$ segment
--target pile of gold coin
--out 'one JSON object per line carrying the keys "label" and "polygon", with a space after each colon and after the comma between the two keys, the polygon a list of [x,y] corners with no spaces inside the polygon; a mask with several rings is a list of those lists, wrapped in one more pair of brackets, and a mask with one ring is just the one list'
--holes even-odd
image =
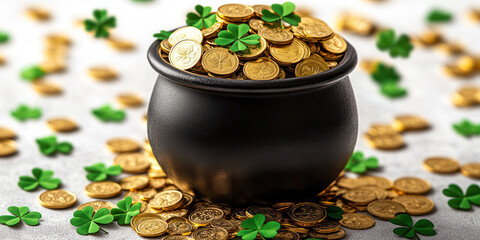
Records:
{"label": "pile of gold coin", "polygon": [[461,77],[468,78],[480,73],[480,58],[468,55],[462,55],[453,62],[445,64],[444,67],[444,71],[447,75],[455,77]]}
{"label": "pile of gold coin", "polygon": [[[336,66],[342,59],[348,45],[343,38],[337,34],[323,21],[309,16],[303,16],[298,26],[288,26],[283,29],[277,24],[264,22],[261,18],[261,10],[270,8],[264,5],[249,6],[240,4],[227,4],[219,7],[216,16],[218,22],[209,28],[200,30],[194,27],[182,27],[173,32],[168,39],[163,40],[160,45],[159,53],[164,60],[177,68],[197,74],[206,75],[213,77],[243,80],[268,80],[308,76],[323,72]],[[214,44],[219,32],[232,23],[237,24],[248,23],[251,29],[251,34],[258,34],[260,37],[258,45],[249,45],[247,50],[235,53],[224,47]]]}
{"label": "pile of gold coin", "polygon": [[336,25],[338,30],[359,35],[366,36],[370,36],[377,32],[379,28],[376,23],[364,16],[356,14],[350,13],[344,13],[339,15],[337,19],[337,25]]}
{"label": "pile of gold coin", "polygon": [[460,170],[463,175],[472,178],[476,179],[480,179],[480,162],[474,162],[465,164],[461,166],[457,160],[447,157],[430,157],[424,160],[423,166],[427,171],[440,174],[451,174],[456,173]]}
{"label": "pile of gold coin", "polygon": [[13,139],[16,137],[16,133],[12,130],[9,128],[0,126],[0,157],[5,157],[10,156],[16,153],[17,151],[17,147],[16,143]]}
{"label": "pile of gold coin", "polygon": [[442,34],[436,30],[429,29],[416,36],[412,36],[412,42],[417,46],[427,48],[434,48],[439,51],[447,55],[457,55],[465,53],[466,51],[465,47],[461,43],[452,41],[448,41],[444,38]]}
{"label": "pile of gold coin", "polygon": [[452,95],[451,100],[452,104],[458,107],[468,107],[478,105],[480,104],[480,87],[474,86],[464,86],[458,90],[453,94]]}

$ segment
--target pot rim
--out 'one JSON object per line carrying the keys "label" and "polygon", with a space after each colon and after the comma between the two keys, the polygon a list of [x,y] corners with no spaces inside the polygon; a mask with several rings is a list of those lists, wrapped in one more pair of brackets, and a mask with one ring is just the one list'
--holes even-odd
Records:
{"label": "pot rim", "polygon": [[324,72],[309,76],[261,81],[255,80],[242,80],[218,78],[192,73],[176,68],[163,60],[159,53],[159,49],[161,40],[157,40],[153,42],[148,50],[147,57],[150,64],[156,72],[171,81],[187,87],[211,91],[231,93],[270,93],[295,92],[327,86],[335,83],[343,78],[353,71],[357,63],[357,53],[353,46],[347,40],[347,49],[342,60],[337,66]]}

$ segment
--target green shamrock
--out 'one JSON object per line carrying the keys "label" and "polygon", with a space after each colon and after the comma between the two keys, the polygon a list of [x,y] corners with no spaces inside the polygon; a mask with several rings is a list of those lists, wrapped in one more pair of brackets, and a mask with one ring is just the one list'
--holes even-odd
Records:
{"label": "green shamrock", "polygon": [[10,206],[7,210],[12,214],[15,216],[8,215],[4,215],[0,216],[0,223],[9,226],[13,226],[17,224],[22,220],[28,225],[33,226],[37,225],[39,224],[39,220],[42,216],[39,212],[35,212],[35,211],[30,212],[29,208],[25,206],[19,207],[14,206]]}
{"label": "green shamrock", "polygon": [[124,120],[126,113],[122,110],[117,110],[113,109],[113,107],[107,104],[100,107],[96,109],[92,110],[93,115],[103,122],[113,121],[114,122],[120,122]]}
{"label": "green shamrock", "polygon": [[455,209],[468,210],[471,208],[471,204],[478,206],[480,206],[480,187],[475,184],[470,185],[467,189],[466,194],[464,194],[462,189],[458,185],[454,184],[450,184],[447,188],[443,189],[443,194],[448,197],[452,197],[454,199],[449,200],[448,203],[449,206]]}
{"label": "green shamrock", "polygon": [[223,46],[231,44],[230,50],[234,52],[243,51],[247,49],[247,46],[244,44],[253,45],[260,43],[258,40],[261,36],[254,34],[244,37],[244,35],[248,33],[250,29],[249,25],[245,24],[235,25],[237,24],[228,24],[227,29],[229,30],[223,30],[219,32],[218,37],[215,41],[215,44]]}
{"label": "green shamrock", "polygon": [[21,72],[20,77],[24,80],[30,82],[43,77],[46,73],[37,65],[31,65],[33,66],[26,67],[21,70]]}
{"label": "green shamrock", "polygon": [[24,104],[20,104],[16,109],[11,111],[11,116],[15,118],[20,121],[24,121],[28,119],[37,119],[41,117],[42,116],[42,112],[40,108],[38,108],[30,107]]}
{"label": "green shamrock", "polygon": [[453,17],[451,13],[445,10],[439,9],[433,9],[427,14],[426,19],[427,21],[431,23],[442,23],[449,22],[451,21]]}
{"label": "green shamrock", "polygon": [[380,85],[380,89],[382,94],[387,97],[392,98],[402,97],[406,95],[407,95],[407,90],[404,88],[398,85],[398,83],[394,82],[385,82]]}
{"label": "green shamrock", "polygon": [[376,44],[378,49],[382,51],[389,51],[391,57],[395,57],[400,56],[405,58],[409,57],[410,53],[414,48],[410,41],[409,37],[405,34],[401,34],[397,39],[393,29],[389,29],[379,32],[377,35],[377,40]]}
{"label": "green shamrock", "polygon": [[57,141],[57,137],[55,135],[51,135],[43,138],[40,138],[36,139],[37,144],[41,153],[45,155],[51,155],[57,152],[65,154],[69,154],[73,149],[73,145],[71,143],[67,142],[62,142],[58,143]]}
{"label": "green shamrock", "polygon": [[327,217],[328,217],[335,220],[341,220],[343,217],[343,209],[337,206],[330,206],[326,208],[327,213]]}
{"label": "green shamrock", "polygon": [[374,71],[372,72],[371,77],[378,83],[393,82],[397,82],[399,81],[401,77],[393,66],[390,66],[382,62],[379,62],[376,66]]}
{"label": "green shamrock", "polygon": [[86,176],[88,180],[97,182],[98,181],[102,181],[106,179],[110,176],[116,176],[122,173],[122,169],[120,165],[113,165],[107,168],[104,163],[96,163],[92,165],[84,167],[85,171],[87,171],[88,172]]}
{"label": "green shamrock", "polygon": [[172,33],[173,32],[169,32],[167,31],[162,30],[158,33],[153,34],[153,38],[154,37],[160,40],[164,40],[169,38]]}
{"label": "green shamrock", "polygon": [[301,21],[301,17],[293,13],[296,7],[294,3],[290,2],[286,2],[282,4],[273,4],[272,3],[271,8],[275,13],[270,12],[269,10],[265,9],[262,10],[262,20],[266,21],[267,22],[274,22],[279,21],[280,24],[283,30],[284,27],[282,23],[284,21],[291,25],[296,26],[298,26]]}
{"label": "green shamrock", "polygon": [[237,236],[241,236],[243,240],[254,240],[260,232],[261,239],[268,238],[274,238],[277,234],[277,230],[280,230],[281,224],[275,221],[271,221],[265,224],[264,225],[265,219],[265,215],[261,214],[256,214],[253,218],[245,219],[241,224],[241,226],[246,229],[238,232]]}
{"label": "green shamrock", "polygon": [[453,125],[453,129],[459,134],[465,137],[469,137],[475,135],[479,135],[480,133],[480,124],[475,124],[473,123],[469,120],[466,119],[462,121]]}
{"label": "green shamrock", "polygon": [[5,32],[1,31],[0,32],[0,44],[8,42],[10,38],[9,34]]}
{"label": "green shamrock", "polygon": [[69,221],[73,226],[78,227],[77,232],[78,234],[85,235],[95,233],[101,230],[105,233],[108,234],[104,229],[100,228],[98,224],[107,224],[111,223],[115,218],[110,214],[109,209],[105,208],[101,208],[94,213],[93,207],[88,206],[80,210],[74,211],[74,217]]}
{"label": "green shamrock", "polygon": [[94,19],[88,19],[84,20],[85,31],[89,32],[94,31],[95,33],[95,37],[98,38],[108,38],[109,36],[109,29],[111,28],[115,28],[116,26],[116,18],[113,16],[108,16],[107,10],[103,9],[101,10],[96,8],[93,12]]}
{"label": "green shamrock", "polygon": [[117,203],[118,208],[115,208],[111,209],[111,214],[112,214],[119,225],[129,225],[132,218],[140,213],[141,203],[136,203],[132,205],[132,198],[128,195],[125,199],[121,200]]}
{"label": "green shamrock", "polygon": [[365,159],[364,156],[363,152],[358,151],[354,153],[353,154],[345,167],[345,170],[348,170],[355,173],[364,173],[369,169],[375,169],[379,167],[378,160],[376,157],[370,157]]}
{"label": "green shamrock", "polygon": [[200,5],[195,5],[195,9],[197,13],[191,12],[187,13],[186,17],[187,17],[186,21],[186,25],[195,27],[201,30],[204,28],[208,28],[212,26],[217,22],[215,14],[211,14],[212,7],[206,6],[204,7]]}
{"label": "green shamrock", "polygon": [[57,189],[61,183],[61,180],[58,178],[51,178],[54,174],[54,172],[50,170],[45,170],[38,168],[33,168],[32,171],[33,177],[29,176],[20,176],[19,179],[18,186],[24,190],[29,191],[33,190],[40,186],[48,190]]}
{"label": "green shamrock", "polygon": [[422,219],[418,221],[414,224],[411,216],[407,214],[399,214],[395,218],[390,220],[391,223],[404,227],[399,227],[394,229],[393,232],[397,235],[402,236],[408,238],[415,238],[419,239],[418,234],[426,236],[435,236],[436,234],[434,229],[434,224],[430,221],[426,219]]}

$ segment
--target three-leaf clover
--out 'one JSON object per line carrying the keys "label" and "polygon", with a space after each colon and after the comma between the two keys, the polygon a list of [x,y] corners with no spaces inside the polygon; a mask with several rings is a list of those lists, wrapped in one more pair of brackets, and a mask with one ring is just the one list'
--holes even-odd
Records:
{"label": "three-leaf clover", "polygon": [[187,13],[186,17],[187,17],[186,21],[186,25],[195,27],[201,30],[204,28],[208,28],[212,26],[217,22],[215,14],[211,14],[212,7],[206,6],[204,7],[200,5],[195,5],[195,9],[197,13],[191,12]]}
{"label": "three-leaf clover", "polygon": [[393,232],[397,235],[402,236],[408,238],[415,238],[419,239],[418,234],[426,236],[435,236],[437,232],[433,229],[435,225],[430,221],[426,219],[422,219],[418,221],[414,224],[411,216],[407,214],[399,214],[395,218],[390,220],[390,222],[403,227],[394,228]]}
{"label": "three-leaf clover", "polygon": [[42,112],[40,108],[30,107],[24,104],[21,104],[15,109],[10,112],[12,117],[13,117],[20,121],[24,121],[28,119],[37,119],[41,117],[42,116]]}
{"label": "three-leaf clover", "polygon": [[326,208],[327,213],[327,217],[328,217],[335,220],[341,220],[343,217],[343,209],[337,206],[330,206]]}
{"label": "three-leaf clover", "polygon": [[378,49],[382,51],[389,51],[391,57],[395,57],[400,56],[405,58],[409,57],[410,53],[414,48],[412,42],[411,44],[409,37],[405,34],[401,34],[397,39],[394,29],[387,29],[389,30],[382,31],[377,34],[377,40],[376,44]]}
{"label": "three-leaf clover", "polygon": [[100,107],[92,110],[93,115],[103,122],[113,121],[114,122],[120,122],[124,120],[126,113],[122,110],[115,110],[112,106],[107,104]]}
{"label": "three-leaf clover", "polygon": [[101,208],[94,213],[93,207],[88,206],[80,210],[74,212],[74,216],[70,221],[71,225],[78,227],[77,232],[78,234],[85,235],[95,233],[102,229],[103,233],[109,234],[97,224],[107,224],[111,223],[115,218],[110,214],[109,209],[105,208]]}
{"label": "three-leaf clover", "polygon": [[480,124],[475,124],[470,121],[466,119],[462,121],[453,125],[453,129],[459,134],[465,137],[469,137],[475,135],[479,135],[480,133]]}
{"label": "three-leaf clover", "polygon": [[452,197],[454,199],[449,200],[448,203],[449,206],[456,209],[467,210],[471,209],[471,204],[475,205],[480,206],[480,187],[475,184],[470,185],[467,189],[466,194],[464,194],[462,189],[458,185],[454,184],[450,184],[447,188],[443,189],[443,194],[448,197]]}
{"label": "three-leaf clover", "polygon": [[140,213],[141,203],[136,203],[132,205],[132,200],[131,196],[127,196],[125,199],[121,200],[117,203],[118,208],[115,208],[111,209],[111,214],[112,214],[119,225],[129,225],[132,218]]}
{"label": "three-leaf clover", "polygon": [[32,171],[33,177],[29,176],[20,176],[19,179],[18,186],[24,190],[29,191],[33,190],[40,186],[48,190],[57,189],[61,183],[61,180],[58,178],[51,178],[54,174],[54,172],[50,170],[45,170],[38,168],[33,168]]}
{"label": "three-leaf clover", "polygon": [[279,21],[282,28],[283,29],[284,27],[282,23],[284,21],[294,26],[298,26],[301,21],[301,17],[293,13],[296,7],[294,3],[290,2],[286,2],[282,4],[273,4],[272,3],[271,8],[274,12],[275,13],[270,12],[269,10],[265,9],[262,10],[262,20],[263,20],[267,22],[274,22]]}
{"label": "three-leaf clover", "polygon": [[0,32],[0,44],[3,43],[5,43],[9,41],[10,37],[8,33],[1,31]]}
{"label": "three-leaf clover", "polygon": [[107,168],[104,163],[96,163],[92,165],[84,167],[85,171],[87,171],[88,172],[86,176],[88,180],[93,181],[102,181],[106,179],[110,176],[116,176],[122,173],[122,169],[120,165],[113,165]]}
{"label": "three-leaf clover", "polygon": [[345,167],[345,170],[348,170],[355,173],[364,173],[369,169],[375,169],[379,167],[378,160],[376,157],[373,157],[365,158],[363,152],[359,151],[358,151],[354,153],[353,154]]}
{"label": "three-leaf clover", "polygon": [[445,10],[441,9],[433,9],[427,14],[426,19],[427,21],[431,23],[443,23],[451,21],[452,19],[453,18],[451,13]]}
{"label": "three-leaf clover", "polygon": [[168,39],[172,33],[173,32],[169,32],[167,31],[162,30],[158,33],[153,34],[153,38],[154,37],[160,40]]}
{"label": "three-leaf clover", "polygon": [[13,226],[17,224],[22,220],[28,225],[33,226],[38,225],[39,223],[39,219],[43,216],[38,212],[32,211],[30,212],[29,208],[25,206],[19,207],[14,206],[10,206],[7,210],[12,214],[15,216],[9,215],[4,215],[0,216],[0,223],[9,226]]}
{"label": "three-leaf clover", "polygon": [[36,65],[31,65],[33,66],[26,67],[21,70],[20,77],[24,80],[30,82],[31,82],[37,79],[41,78],[46,74],[45,71],[40,68],[40,66]]}
{"label": "three-leaf clover", "polygon": [[40,138],[36,139],[37,144],[41,153],[45,155],[51,155],[57,152],[61,153],[66,154],[70,153],[73,149],[73,145],[71,143],[67,142],[62,142],[58,143],[57,138],[55,135],[51,135],[43,138]]}
{"label": "three-leaf clover", "polygon": [[256,214],[253,218],[245,219],[241,224],[241,226],[246,229],[238,232],[237,236],[241,236],[243,240],[254,240],[259,233],[262,239],[267,238],[274,238],[277,234],[277,230],[280,230],[281,224],[275,221],[271,221],[265,224],[264,225],[265,219],[265,215],[261,214]]}
{"label": "three-leaf clover", "polygon": [[103,9],[97,9],[93,11],[93,13],[94,19],[88,19],[84,20],[85,31],[89,32],[94,31],[95,33],[95,37],[98,38],[108,38],[109,36],[109,29],[111,28],[115,28],[116,26],[116,18],[113,16],[108,16],[107,10]]}
{"label": "three-leaf clover", "polygon": [[235,25],[237,24],[229,24],[227,27],[228,30],[223,30],[219,32],[218,37],[215,41],[215,44],[223,46],[231,44],[230,50],[234,52],[243,51],[247,49],[247,46],[244,44],[253,45],[260,43],[258,40],[261,36],[254,34],[243,37],[249,32],[250,28],[249,25],[245,24]]}

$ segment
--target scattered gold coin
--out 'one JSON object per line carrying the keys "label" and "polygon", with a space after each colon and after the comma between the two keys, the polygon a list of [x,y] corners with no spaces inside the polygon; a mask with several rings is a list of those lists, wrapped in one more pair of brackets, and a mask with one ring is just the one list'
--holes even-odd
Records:
{"label": "scattered gold coin", "polygon": [[337,19],[337,27],[339,30],[348,32],[360,35],[367,36],[374,34],[375,30],[378,28],[375,23],[366,17],[365,17],[361,15],[349,13],[342,13]]}
{"label": "scattered gold coin", "polygon": [[346,213],[342,215],[343,218],[339,221],[341,225],[347,228],[351,229],[362,230],[370,228],[374,226],[376,221],[372,218],[366,215],[358,213]]}
{"label": "scattered gold coin", "polygon": [[221,209],[213,207],[205,207],[207,208],[202,208],[195,210],[189,215],[188,220],[192,223],[197,226],[205,226],[218,219],[222,219],[224,217],[224,213]]}
{"label": "scattered gold coin", "polygon": [[460,165],[458,161],[447,157],[430,157],[426,159],[425,158],[423,165],[424,168],[428,171],[436,173],[445,174],[453,173],[458,172],[459,168],[460,170]]}
{"label": "scattered gold coin", "polygon": [[[142,213],[138,215],[137,215],[133,218],[132,219],[131,224],[133,228],[134,228],[138,235],[146,237],[154,237],[163,235],[166,231],[168,227],[168,224],[158,216],[153,216],[149,214],[144,215],[142,215],[146,213]],[[135,219],[135,224],[134,222]]]}
{"label": "scattered gold coin", "polygon": [[480,9],[478,8],[473,8],[468,11],[467,15],[470,20],[475,23],[479,23],[480,21]]}
{"label": "scattered gold coin", "polygon": [[431,187],[430,183],[427,181],[419,178],[413,177],[404,177],[398,179],[394,181],[394,188],[398,191],[404,194],[424,194],[430,191]]}
{"label": "scattered gold coin", "polygon": [[340,239],[346,236],[346,232],[344,229],[340,229],[340,230],[334,233],[326,234],[314,232],[310,232],[309,235],[310,237],[314,238],[323,239],[327,239],[331,240],[336,239]]}
{"label": "scattered gold coin", "polygon": [[341,229],[341,225],[338,222],[334,221],[322,221],[314,226],[312,229],[314,231],[318,233],[333,233],[338,231]]}
{"label": "scattered gold coin", "polygon": [[88,184],[85,188],[86,195],[93,198],[110,198],[118,195],[121,194],[121,190],[122,190],[121,186],[117,183],[109,181],[104,181],[100,182],[95,182]]}
{"label": "scattered gold coin", "polygon": [[288,213],[289,216],[293,221],[296,225],[304,227],[312,227],[317,224],[324,220],[326,216],[326,212],[320,205],[313,203],[307,202],[303,202],[305,203],[300,203],[293,206]]}
{"label": "scattered gold coin", "polygon": [[109,150],[115,153],[122,153],[135,152],[139,150],[140,149],[140,145],[134,140],[129,139],[125,138],[115,138],[107,141],[106,145]]}
{"label": "scattered gold coin", "polygon": [[114,80],[118,77],[118,73],[113,69],[109,67],[103,66],[94,66],[96,67],[91,67],[88,71],[89,75],[94,79],[98,81],[109,81]]}
{"label": "scattered gold coin", "polygon": [[406,195],[402,196],[398,196],[392,200],[400,203],[405,207],[408,214],[417,216],[418,215],[424,215],[428,214],[432,212],[434,208],[434,202],[428,198],[424,196],[418,195]]}
{"label": "scattered gold coin", "polygon": [[412,115],[400,115],[396,116],[392,124],[394,129],[400,132],[421,130],[425,129],[429,127],[429,123],[423,118],[418,116]]}
{"label": "scattered gold coin", "polygon": [[2,139],[4,140],[0,140],[0,157],[4,157],[12,155],[16,153],[17,151],[17,147],[16,143],[12,140],[8,139]]}
{"label": "scattered gold coin", "polygon": [[47,21],[49,20],[51,16],[49,10],[39,7],[30,7],[25,10],[25,14],[30,18],[33,20],[38,21]]}
{"label": "scattered gold coin", "polygon": [[117,207],[113,204],[109,202],[105,201],[92,201],[80,205],[77,209],[77,210],[81,210],[86,207],[89,206],[90,206],[93,208],[94,212],[102,208],[106,208],[110,210],[113,208],[115,208]]}
{"label": "scattered gold coin", "polygon": [[62,89],[59,85],[43,80],[37,80],[32,83],[32,85],[33,89],[38,93],[42,95],[48,96],[53,95],[57,95],[61,94],[63,90]]}
{"label": "scattered gold coin", "polygon": [[157,209],[162,209],[166,211],[175,209],[176,208],[182,205],[183,196],[182,192],[175,190],[165,190],[154,195],[152,199],[150,200],[149,205],[151,207]]}
{"label": "scattered gold coin", "polygon": [[193,239],[196,240],[226,240],[228,237],[228,233],[225,229],[217,227],[199,227],[192,235]]}
{"label": "scattered gold coin", "polygon": [[480,104],[480,97],[479,99],[480,93],[480,88],[475,86],[464,86],[453,94],[451,98],[452,103],[456,106],[459,107],[467,107],[475,105]]}
{"label": "scattered gold coin", "polygon": [[50,34],[45,37],[45,42],[47,46],[53,46],[51,47],[60,46],[70,46],[71,44],[71,39],[67,35],[59,34]]}
{"label": "scattered gold coin", "polygon": [[174,217],[167,220],[168,226],[167,233],[173,235],[189,235],[195,228],[193,225],[188,222],[188,220],[182,217]]}
{"label": "scattered gold coin", "polygon": [[107,43],[114,49],[121,51],[129,51],[135,49],[135,44],[132,42],[127,40],[114,37],[111,37],[107,39]]}
{"label": "scattered gold coin", "polygon": [[[461,173],[466,176],[471,178],[480,179],[480,163],[470,163],[463,165],[461,168]],[[0,148],[1,150],[1,146]]]}
{"label": "scattered gold coin", "polygon": [[55,73],[64,71],[66,69],[66,65],[64,60],[60,59],[55,59],[49,58],[40,63],[40,68],[47,73]]}
{"label": "scattered gold coin", "polygon": [[372,191],[368,189],[363,188],[357,188],[349,191],[345,193],[342,197],[349,202],[360,205],[367,205],[371,202],[375,200],[377,200],[377,195]]}
{"label": "scattered gold coin", "polygon": [[54,190],[49,190],[42,193],[39,197],[39,202],[43,207],[55,209],[61,209],[68,208],[72,206],[76,203],[77,199],[76,195],[73,193],[69,191],[58,189]]}
{"label": "scattered gold coin", "polygon": [[144,175],[135,175],[137,176],[132,176],[123,178],[119,181],[119,185],[120,185],[122,190],[131,190],[142,189],[148,186],[150,180],[148,176]]}
{"label": "scattered gold coin", "polygon": [[404,205],[400,203],[390,200],[377,200],[370,203],[367,208],[368,212],[374,216],[380,219],[385,220],[390,220],[394,218],[399,213],[406,213],[406,209]]}
{"label": "scattered gold coin", "polygon": [[74,131],[78,129],[78,125],[77,124],[74,120],[67,118],[60,117],[58,118],[53,118],[48,120],[47,122],[47,126],[51,129],[56,132],[69,132]]}
{"label": "scattered gold coin", "polygon": [[144,102],[143,101],[142,97],[139,96],[139,95],[131,93],[123,93],[118,95],[117,96],[117,102],[123,106],[126,107],[135,107],[142,106]]}
{"label": "scattered gold coin", "polygon": [[114,160],[114,164],[117,164],[121,166],[123,172],[132,173],[142,173],[147,171],[151,164],[151,162],[146,155],[145,155],[141,153],[125,153],[117,156]]}
{"label": "scattered gold coin", "polygon": [[365,139],[367,142],[372,148],[384,150],[393,150],[402,148],[405,144],[403,137],[399,134],[389,135],[379,135],[377,136],[371,135],[367,133],[367,134],[364,135]]}
{"label": "scattered gold coin", "polygon": [[0,125],[0,140],[8,139],[12,139],[16,137],[16,133],[12,130],[8,128],[4,127],[1,127]]}

